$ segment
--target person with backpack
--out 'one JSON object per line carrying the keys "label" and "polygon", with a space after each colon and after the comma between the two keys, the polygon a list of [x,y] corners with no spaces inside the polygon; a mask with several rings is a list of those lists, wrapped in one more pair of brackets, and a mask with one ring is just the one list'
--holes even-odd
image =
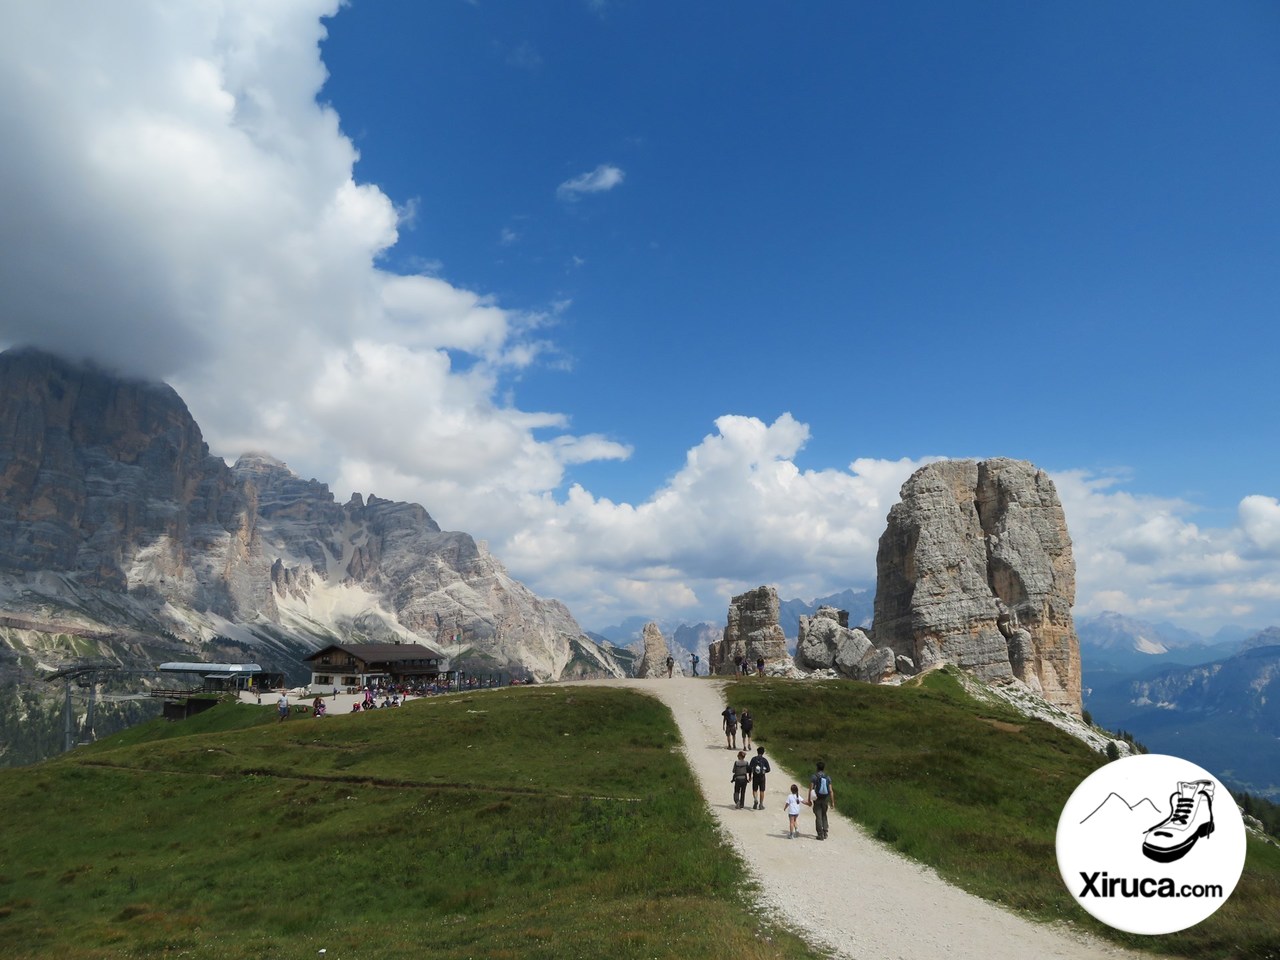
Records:
{"label": "person with backpack", "polygon": [[749,751],[752,747],[751,736],[755,720],[748,709],[743,709],[740,714],[739,723],[742,732],[743,740],[743,748]]}
{"label": "person with backpack", "polygon": [[764,809],[766,773],[771,772],[771,766],[764,756],[764,748],[758,746],[756,756],[751,759],[750,765],[753,801],[753,809]]}
{"label": "person with backpack", "polygon": [[828,809],[834,809],[835,803],[834,787],[831,778],[825,771],[825,761],[818,761],[810,782],[809,801],[814,811],[816,836],[820,840],[825,840],[828,833]]}
{"label": "person with backpack", "polygon": [[745,794],[750,772],[750,765],[745,759],[745,751],[739,751],[732,768],[731,779],[734,789],[734,804],[736,808],[741,809],[745,807]]}
{"label": "person with backpack", "polygon": [[730,705],[722,712],[723,724],[723,728],[726,734],[727,744],[727,749],[736,749],[737,745],[737,736],[738,720],[734,708]]}
{"label": "person with backpack", "polygon": [[672,655],[668,655],[666,659],[666,665],[668,672],[668,678],[671,678],[673,675],[674,659]]}

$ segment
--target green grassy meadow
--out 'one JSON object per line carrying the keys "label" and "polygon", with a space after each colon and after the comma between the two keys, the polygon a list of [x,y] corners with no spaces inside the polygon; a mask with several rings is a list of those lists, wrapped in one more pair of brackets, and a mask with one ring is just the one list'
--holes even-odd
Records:
{"label": "green grassy meadow", "polygon": [[1055,838],[1059,814],[1077,784],[1107,760],[1048,724],[1030,721],[1010,708],[973,701],[948,667],[900,688],[839,681],[812,683],[753,678],[732,682],[725,695],[737,709],[749,708],[757,719],[755,741],[790,771],[812,771],[818,758],[824,760],[835,784],[837,810],[901,852],[936,868],[942,876],[978,895],[1044,921],[1069,923],[1130,947],[1193,958],[1280,958],[1280,847],[1250,839],[1244,873],[1232,896],[1213,916],[1183,932],[1157,937],[1129,935],[1100,924],[1079,907],[1064,886],[1056,865]]}
{"label": "green grassy meadow", "polygon": [[[813,958],[821,955],[752,911],[755,894],[692,783],[670,712],[657,701],[631,690],[549,685],[436,697],[393,710],[276,722],[274,707],[225,704],[177,724],[154,720],[43,765],[0,771],[0,954],[6,958],[293,958],[458,958]],[[896,848],[987,899],[1132,946],[1189,958],[1280,958],[1280,848],[1251,841],[1245,875],[1224,908],[1195,928],[1165,937],[1132,937],[1096,923],[1075,904],[1058,876],[1053,846],[1058,814],[1076,784],[1106,760],[1064,734],[998,706],[974,702],[945,670],[899,689],[840,681],[813,683],[754,678],[729,685],[729,700],[757,715],[757,739],[776,762],[802,772],[822,757],[835,778],[838,809]]]}
{"label": "green grassy meadow", "polygon": [[5,958],[256,957],[396,958],[537,957],[816,957],[801,941],[754,916],[742,866],[717,838],[712,819],[690,781],[670,712],[657,701],[626,690],[530,687],[419,700],[395,710],[275,722],[274,707],[227,704],[177,724],[158,721],[38,766],[0,772],[0,940]]}

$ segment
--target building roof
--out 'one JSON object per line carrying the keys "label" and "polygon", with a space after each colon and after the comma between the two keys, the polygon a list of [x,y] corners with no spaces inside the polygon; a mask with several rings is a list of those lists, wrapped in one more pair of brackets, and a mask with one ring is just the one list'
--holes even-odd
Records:
{"label": "building roof", "polygon": [[201,663],[186,662],[168,662],[159,664],[157,670],[164,672],[189,673],[197,673],[207,676],[226,677],[224,676],[263,673],[262,669],[257,663],[238,664]]}
{"label": "building roof", "polygon": [[368,644],[332,644],[304,658],[304,662],[312,663],[327,653],[339,651],[367,663],[396,663],[425,660],[444,660],[445,656],[441,652],[421,644],[372,643]]}

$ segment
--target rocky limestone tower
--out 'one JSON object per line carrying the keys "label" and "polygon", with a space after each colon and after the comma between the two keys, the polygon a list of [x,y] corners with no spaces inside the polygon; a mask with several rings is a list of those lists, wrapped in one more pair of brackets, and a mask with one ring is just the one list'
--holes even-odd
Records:
{"label": "rocky limestone tower", "polygon": [[821,606],[812,617],[803,615],[799,619],[799,635],[795,656],[796,666],[803,670],[833,669],[844,676],[869,682],[879,682],[896,672],[895,653],[887,647],[875,647],[871,640],[863,630],[849,627],[849,612],[828,606]]}
{"label": "rocky limestone tower", "polygon": [[1027,462],[1001,458],[984,461],[948,461],[931,464],[916,472],[901,488],[901,501],[893,506],[878,548],[874,640],[922,667],[950,661],[990,681],[1017,677],[1052,703],[1077,714],[1082,711],[1079,644],[1071,614],[1075,593],[1075,567],[1062,506],[1050,477]]}
{"label": "rocky limestone tower", "polygon": [[[637,678],[667,677],[666,659],[671,654],[664,637],[656,623],[650,622],[643,629],[642,635],[644,650],[637,668]],[[674,672],[683,673],[677,664]]]}
{"label": "rocky limestone tower", "polygon": [[709,644],[709,669],[711,673],[731,674],[734,670],[737,656],[742,654],[753,667],[760,656],[768,662],[788,658],[785,635],[780,625],[780,603],[775,587],[762,586],[733,598],[729,608],[727,622],[721,641]]}

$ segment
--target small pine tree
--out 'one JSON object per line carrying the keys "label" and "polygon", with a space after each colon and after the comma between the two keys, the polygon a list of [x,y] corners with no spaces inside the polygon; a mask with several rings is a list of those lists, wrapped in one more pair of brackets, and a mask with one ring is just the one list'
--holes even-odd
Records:
{"label": "small pine tree", "polygon": [[1120,759],[1120,752],[1117,743],[1113,740],[1109,740],[1106,749],[1106,755],[1109,761],[1114,761]]}

